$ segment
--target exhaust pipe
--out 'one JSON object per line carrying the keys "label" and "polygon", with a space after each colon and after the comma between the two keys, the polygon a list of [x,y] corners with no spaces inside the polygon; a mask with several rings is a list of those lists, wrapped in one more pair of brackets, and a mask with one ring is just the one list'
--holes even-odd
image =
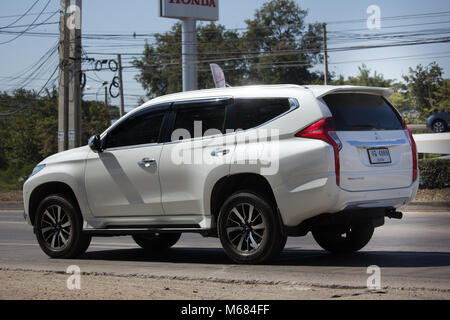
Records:
{"label": "exhaust pipe", "polygon": [[403,213],[398,211],[397,212],[395,208],[390,209],[386,210],[385,216],[391,219],[402,219],[403,215]]}

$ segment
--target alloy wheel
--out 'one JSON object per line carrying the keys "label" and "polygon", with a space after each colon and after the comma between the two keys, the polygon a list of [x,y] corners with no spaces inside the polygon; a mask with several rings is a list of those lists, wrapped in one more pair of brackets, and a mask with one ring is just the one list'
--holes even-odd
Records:
{"label": "alloy wheel", "polygon": [[440,133],[445,132],[445,126],[443,122],[442,121],[438,121],[433,124],[433,128],[436,133]]}
{"label": "alloy wheel", "polygon": [[61,206],[57,205],[50,205],[44,212],[41,219],[40,226],[41,226],[40,231],[46,245],[52,250],[59,251],[64,249],[67,245],[72,236],[72,224],[71,219],[69,215]]}
{"label": "alloy wheel", "polygon": [[246,254],[251,253],[257,250],[263,241],[266,229],[266,225],[264,217],[254,205],[247,203],[242,203],[233,207],[229,212],[226,222],[226,226],[225,228],[229,242],[231,243],[234,249],[240,253]]}

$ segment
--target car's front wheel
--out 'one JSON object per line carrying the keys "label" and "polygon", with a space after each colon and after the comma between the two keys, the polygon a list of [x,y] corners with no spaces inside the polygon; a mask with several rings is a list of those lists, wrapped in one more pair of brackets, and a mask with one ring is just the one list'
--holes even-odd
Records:
{"label": "car's front wheel", "polygon": [[432,128],[435,133],[441,133],[446,131],[447,130],[447,126],[445,122],[441,120],[437,120],[433,123]]}
{"label": "car's front wheel", "polygon": [[168,249],[177,243],[181,236],[181,233],[154,233],[150,234],[141,234],[132,236],[135,242],[141,247],[146,250],[153,252],[160,252]]}
{"label": "car's front wheel", "polygon": [[275,256],[283,249],[286,242],[286,235],[283,234],[277,214],[271,205],[262,197],[253,193],[241,192],[233,195],[228,198],[223,205],[219,214],[218,221],[218,234],[223,247],[227,255],[234,261],[238,263],[252,264],[261,263]]}
{"label": "car's front wheel", "polygon": [[329,227],[318,229],[312,231],[313,236],[317,243],[324,249],[332,253],[351,253],[361,249],[371,240],[375,227],[367,225],[357,225],[359,226],[347,227]]}
{"label": "car's front wheel", "polygon": [[62,195],[51,195],[42,200],[38,208],[34,224],[35,233],[39,244],[42,250],[49,256],[53,258],[73,258],[78,256],[85,252],[89,246],[92,237],[82,233],[83,221],[81,214],[72,200]]}

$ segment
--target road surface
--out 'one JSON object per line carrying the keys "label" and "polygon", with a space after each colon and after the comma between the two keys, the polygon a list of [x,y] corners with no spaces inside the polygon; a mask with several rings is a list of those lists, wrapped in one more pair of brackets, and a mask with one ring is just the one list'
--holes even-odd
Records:
{"label": "road surface", "polygon": [[221,249],[220,242],[214,238],[204,238],[196,234],[185,234],[176,246],[163,255],[150,255],[139,248],[130,237],[94,238],[87,253],[78,259],[69,260],[49,259],[40,249],[30,227],[23,221],[20,211],[0,210],[0,267],[3,271],[10,270],[55,271],[60,273],[65,271],[69,265],[78,265],[83,273],[88,274],[116,275],[157,279],[189,279],[228,283],[272,285],[279,284],[292,284],[320,288],[365,289],[369,275],[367,271],[368,266],[376,265],[381,268],[381,286],[386,289],[404,290],[422,289],[440,293],[439,297],[450,299],[450,212],[407,212],[402,220],[394,220],[386,219],[386,223],[382,228],[377,228],[371,242],[360,252],[347,256],[334,256],[323,251],[314,241],[311,235],[299,238],[290,238],[283,253],[274,261],[266,265],[246,266],[232,264]]}

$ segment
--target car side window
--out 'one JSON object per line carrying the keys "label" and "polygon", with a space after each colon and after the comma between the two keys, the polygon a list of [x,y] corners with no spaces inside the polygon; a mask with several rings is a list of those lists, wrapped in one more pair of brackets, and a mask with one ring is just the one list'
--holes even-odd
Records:
{"label": "car side window", "polygon": [[235,99],[235,102],[233,106],[232,120],[230,124],[231,128],[230,129],[236,130],[240,129],[244,130],[256,127],[261,125],[277,117],[291,109],[291,104],[288,98],[268,98],[260,99],[256,98],[254,99]]}
{"label": "car side window", "polygon": [[214,135],[223,133],[223,126],[225,118],[225,106],[214,106],[212,107],[201,107],[177,110],[171,140],[174,141],[197,137]]}
{"label": "car side window", "polygon": [[111,148],[156,143],[157,144],[165,112],[165,111],[155,111],[153,112],[148,112],[131,117],[112,130],[106,137],[106,148]]}

